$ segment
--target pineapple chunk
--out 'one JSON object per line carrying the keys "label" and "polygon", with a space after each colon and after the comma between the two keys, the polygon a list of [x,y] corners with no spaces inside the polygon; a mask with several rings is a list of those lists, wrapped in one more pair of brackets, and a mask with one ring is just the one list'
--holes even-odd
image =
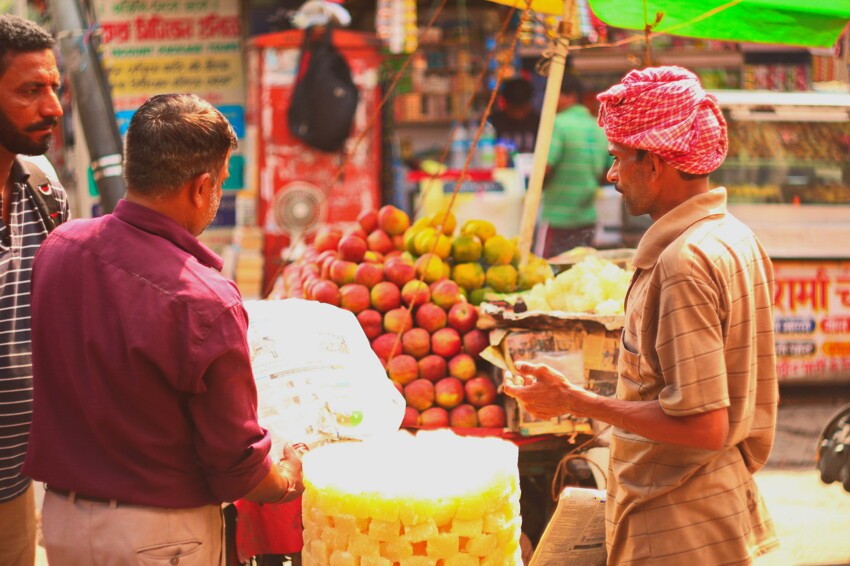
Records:
{"label": "pineapple chunk", "polygon": [[359,566],[359,559],[349,552],[337,550],[332,553],[329,562],[329,566]]}
{"label": "pineapple chunk", "polygon": [[483,518],[487,507],[486,499],[480,494],[476,496],[459,499],[456,515],[456,517],[462,520],[470,520]]}
{"label": "pineapple chunk", "polygon": [[447,558],[456,554],[459,552],[459,539],[458,535],[451,533],[437,534],[428,538],[426,550],[427,555],[434,558]]}
{"label": "pineapple chunk", "polygon": [[468,537],[474,537],[482,534],[483,530],[484,519],[480,519],[464,520],[456,518],[452,522],[452,526],[451,531],[459,536]]}
{"label": "pineapple chunk", "polygon": [[413,548],[410,542],[407,538],[402,536],[397,538],[396,540],[385,541],[380,543],[380,554],[385,557],[393,561],[397,562],[403,559],[413,556]]}
{"label": "pineapple chunk", "polygon": [[389,541],[397,539],[400,535],[401,531],[401,524],[399,520],[387,521],[377,519],[373,519],[369,525],[368,534],[371,538],[381,541]]}
{"label": "pineapple chunk", "polygon": [[306,524],[308,516],[310,522],[319,527],[333,526],[333,521],[331,517],[323,512],[323,510],[317,507],[312,507],[309,511],[305,509],[303,514]]}
{"label": "pineapple chunk", "polygon": [[437,559],[432,558],[424,556],[413,556],[399,560],[399,566],[437,566],[438,562]]}
{"label": "pineapple chunk", "polygon": [[[457,554],[447,558],[444,562],[444,566],[479,566],[479,559],[478,557],[466,554]],[[516,563],[521,565],[521,562]]]}
{"label": "pineapple chunk", "polygon": [[351,515],[336,515],[333,519],[334,525],[337,530],[341,532],[349,535],[360,532],[360,525],[357,518]]}
{"label": "pineapple chunk", "polygon": [[512,524],[513,518],[505,518],[503,513],[497,512],[493,513],[489,513],[483,517],[483,526],[482,531],[486,533],[494,533]]}
{"label": "pineapple chunk", "polygon": [[483,557],[491,555],[497,549],[497,539],[496,535],[490,534],[483,534],[479,536],[471,538],[468,540],[465,548],[467,553]]}
{"label": "pineapple chunk", "polygon": [[514,521],[495,532],[496,541],[498,546],[503,547],[507,545],[511,541],[518,541],[521,534],[521,523],[519,519],[515,519]]}
{"label": "pineapple chunk", "polygon": [[356,556],[363,557],[375,557],[380,556],[380,550],[379,541],[371,538],[364,534],[358,532],[351,535],[349,541],[349,551]]}
{"label": "pineapple chunk", "polygon": [[[350,535],[347,533],[337,528],[326,528],[323,533],[323,539],[331,550],[348,550],[349,539]],[[304,540],[310,540],[307,536]]]}
{"label": "pineapple chunk", "polygon": [[456,513],[458,508],[458,500],[453,498],[441,498],[431,502],[430,514],[434,521],[438,526],[450,524]]}
{"label": "pineapple chunk", "polygon": [[369,516],[375,519],[386,521],[395,521],[399,519],[399,514],[398,503],[396,500],[377,497],[371,501],[369,506],[370,510]]}
{"label": "pineapple chunk", "polygon": [[392,566],[393,562],[386,558],[378,556],[380,557],[362,557],[360,561],[360,566]]}
{"label": "pineapple chunk", "polygon": [[326,541],[314,539],[310,541],[310,554],[313,561],[319,564],[326,564],[330,562],[330,557],[331,551]]}
{"label": "pineapple chunk", "polygon": [[419,523],[427,519],[427,516],[419,509],[414,500],[403,500],[399,512],[399,517],[402,524],[406,527],[410,527]]}
{"label": "pineapple chunk", "polygon": [[433,536],[438,534],[438,530],[434,521],[427,521],[405,529],[405,533],[411,542],[417,542],[424,541]]}

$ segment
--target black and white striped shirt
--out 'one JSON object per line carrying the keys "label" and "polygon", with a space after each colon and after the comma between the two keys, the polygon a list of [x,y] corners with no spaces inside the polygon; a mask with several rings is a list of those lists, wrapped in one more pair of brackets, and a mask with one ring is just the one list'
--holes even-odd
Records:
{"label": "black and white striped shirt", "polygon": [[[27,490],[30,480],[21,474],[32,415],[32,375],[30,333],[30,282],[33,259],[38,248],[48,235],[32,197],[25,191],[28,174],[21,162],[15,161],[10,174],[14,182],[9,226],[0,217],[0,502],[11,500]],[[53,189],[62,207],[63,222],[69,216],[66,194],[51,168],[43,167],[47,160],[27,158],[30,162],[36,162],[49,178]]]}

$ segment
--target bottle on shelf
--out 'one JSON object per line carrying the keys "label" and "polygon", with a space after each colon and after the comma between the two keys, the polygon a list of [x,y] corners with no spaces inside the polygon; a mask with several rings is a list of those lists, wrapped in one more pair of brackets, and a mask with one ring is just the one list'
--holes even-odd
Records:
{"label": "bottle on shelf", "polygon": [[450,150],[449,161],[449,168],[458,170],[462,169],[467,157],[469,149],[469,135],[462,121],[453,122],[453,131]]}
{"label": "bottle on shelf", "polygon": [[495,155],[496,133],[495,129],[489,121],[484,124],[476,152],[476,162],[478,167],[482,169],[492,169],[495,164]]}

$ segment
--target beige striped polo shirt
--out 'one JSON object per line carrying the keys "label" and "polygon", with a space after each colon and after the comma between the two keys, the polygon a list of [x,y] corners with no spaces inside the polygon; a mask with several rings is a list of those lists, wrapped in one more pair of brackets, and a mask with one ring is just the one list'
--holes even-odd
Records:
{"label": "beige striped polo shirt", "polygon": [[765,463],[773,443],[778,397],[772,319],[773,273],[771,261],[750,229],[726,212],[726,190],[721,188],[690,198],[655,222],[642,238],[633,261],[637,270],[626,300],[626,318],[619,361],[618,398],[626,400],[658,400],[667,415],[684,416],[728,407],[730,430],[724,449],[716,451],[659,443],[616,427],[612,436],[606,516],[609,564],[700,565],[744,564],[777,545],[773,527],[751,475]]}

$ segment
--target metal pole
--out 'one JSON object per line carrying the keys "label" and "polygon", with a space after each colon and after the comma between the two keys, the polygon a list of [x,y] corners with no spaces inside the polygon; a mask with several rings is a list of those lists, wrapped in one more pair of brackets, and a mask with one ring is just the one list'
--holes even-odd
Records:
{"label": "metal pole", "polygon": [[521,219],[519,242],[520,256],[520,265],[526,265],[529,258],[540,201],[553,130],[554,121],[568,52],[568,45],[572,32],[572,20],[575,0],[564,0],[564,13],[559,32],[560,36],[556,41],[553,55],[550,61],[539,126],[534,151],[533,164]]}
{"label": "metal pole", "polygon": [[122,173],[122,142],[118,129],[110,89],[100,59],[86,36],[87,26],[78,0],[49,0],[50,12],[57,28],[57,38],[63,61],[70,75],[73,96],[80,118],[86,143],[92,160],[91,164],[101,202],[102,213],[110,213],[126,191]]}

